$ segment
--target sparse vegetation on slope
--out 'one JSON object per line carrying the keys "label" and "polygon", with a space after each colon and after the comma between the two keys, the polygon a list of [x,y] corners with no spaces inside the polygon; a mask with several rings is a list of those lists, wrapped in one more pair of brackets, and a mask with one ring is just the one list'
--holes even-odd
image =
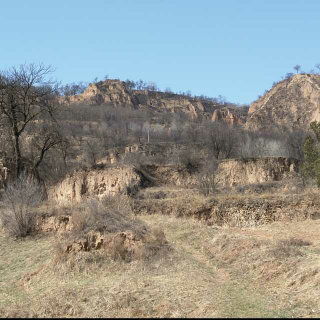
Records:
{"label": "sparse vegetation on slope", "polygon": [[[290,130],[273,130],[274,123],[267,118],[268,130],[249,130],[255,116],[260,115],[259,102],[269,110],[266,114],[291,123],[296,117],[275,109],[279,99],[300,108],[306,108],[300,84],[307,87],[312,97],[318,97],[319,75],[296,74],[276,85],[252,106],[249,125],[242,126],[246,119],[246,107],[240,109],[221,98],[192,97],[190,93],[177,95],[168,90],[160,93],[155,83],[112,80],[96,81],[87,87],[83,84],[72,84],[48,93],[53,87],[44,85],[43,78],[51,69],[23,66],[0,78],[0,219],[0,315],[7,317],[283,317],[320,316],[319,299],[320,270],[318,260],[320,203],[319,189],[314,188],[313,181],[302,178],[299,172],[301,165],[306,176],[319,178],[318,122],[311,122],[312,134],[304,126]],[[24,81],[8,81],[17,75],[34,75],[34,84],[24,87]],[[32,103],[24,104],[20,98],[20,90],[28,102],[30,93]],[[301,114],[304,125],[310,120],[305,114]],[[43,199],[41,183],[49,199]],[[53,114],[57,106],[63,113]]]}

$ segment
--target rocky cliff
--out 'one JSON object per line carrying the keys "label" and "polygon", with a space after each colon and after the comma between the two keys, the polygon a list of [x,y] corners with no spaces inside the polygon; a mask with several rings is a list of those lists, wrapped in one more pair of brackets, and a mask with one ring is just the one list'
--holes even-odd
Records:
{"label": "rocky cliff", "polygon": [[255,130],[273,128],[280,128],[284,127],[289,128],[297,128],[308,129],[310,122],[315,120],[320,121],[320,75],[310,74],[295,74],[292,78],[282,81],[277,84],[262,97],[251,105],[249,111],[248,119],[244,128]]}
{"label": "rocky cliff", "polygon": [[65,98],[71,103],[79,103],[84,102],[90,104],[97,104],[110,103],[116,106],[120,105],[124,105],[132,107],[136,109],[143,108],[156,112],[161,112],[165,111],[170,112],[182,112],[194,118],[203,117],[210,119],[214,111],[224,106],[214,101],[202,100],[175,94],[156,91],[140,90],[127,90],[124,82],[117,80],[107,80],[96,83],[90,83],[88,88],[81,94]]}
{"label": "rocky cliff", "polygon": [[218,109],[213,112],[213,115],[211,119],[213,121],[217,121],[224,122],[232,126],[243,126],[247,119],[247,112],[244,110],[239,108],[235,108],[225,107],[224,108]]}

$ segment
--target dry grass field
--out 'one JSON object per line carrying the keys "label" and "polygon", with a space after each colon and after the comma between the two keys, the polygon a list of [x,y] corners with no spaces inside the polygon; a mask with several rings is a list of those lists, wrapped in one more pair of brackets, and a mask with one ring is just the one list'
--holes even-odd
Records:
{"label": "dry grass field", "polygon": [[[165,249],[144,258],[127,261],[110,256],[103,250],[82,251],[62,255],[56,247],[62,236],[54,232],[41,233],[33,237],[28,237],[24,240],[15,240],[8,238],[2,231],[0,238],[0,317],[264,317],[320,317],[319,301],[320,275],[320,239],[319,235],[320,221],[309,218],[298,221],[280,221],[248,227],[209,224],[187,216],[156,214],[140,214],[135,222],[149,230],[163,230],[166,240]],[[177,198],[182,191],[175,190]],[[161,191],[170,194],[170,189]]]}

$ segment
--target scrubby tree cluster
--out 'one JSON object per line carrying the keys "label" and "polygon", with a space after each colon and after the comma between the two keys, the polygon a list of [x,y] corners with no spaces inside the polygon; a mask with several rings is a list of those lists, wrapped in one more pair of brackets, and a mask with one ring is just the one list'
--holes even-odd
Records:
{"label": "scrubby tree cluster", "polygon": [[77,83],[71,83],[60,87],[58,92],[60,93],[58,94],[68,97],[68,96],[77,95],[83,93],[88,86],[88,83],[83,82],[79,82]]}
{"label": "scrubby tree cluster", "polygon": [[307,178],[316,178],[317,186],[320,187],[320,145],[319,147],[320,141],[320,122],[315,121],[310,124],[311,129],[313,133],[307,136],[303,145],[304,161],[302,168],[302,174]]}
{"label": "scrubby tree cluster", "polygon": [[15,174],[18,178],[22,171],[25,159],[31,164],[31,169],[38,169],[51,150],[65,143],[65,139],[62,134],[59,127],[58,117],[60,106],[57,102],[58,87],[56,83],[47,79],[53,71],[52,67],[47,67],[42,64],[37,65],[32,64],[28,65],[22,65],[18,68],[14,68],[0,73],[0,122],[2,130],[2,146],[5,145],[4,152],[8,155],[13,157],[15,161]]}

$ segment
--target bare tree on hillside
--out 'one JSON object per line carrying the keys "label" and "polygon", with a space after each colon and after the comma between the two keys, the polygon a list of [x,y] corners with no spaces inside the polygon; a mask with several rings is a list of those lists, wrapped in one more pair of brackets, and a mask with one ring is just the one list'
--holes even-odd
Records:
{"label": "bare tree on hillside", "polygon": [[153,91],[157,91],[158,89],[157,84],[155,82],[151,81],[149,81],[147,88],[147,90]]}
{"label": "bare tree on hillside", "polygon": [[9,130],[8,134],[13,143],[13,152],[15,160],[16,170],[16,177],[18,177],[22,171],[23,153],[23,135],[29,127],[35,124],[40,124],[45,122],[51,128],[48,131],[44,130],[34,133],[36,136],[38,153],[33,164],[34,169],[39,167],[44,158],[45,153],[62,141],[62,137],[58,133],[58,126],[56,117],[60,106],[57,102],[56,98],[58,93],[58,88],[57,83],[46,79],[54,70],[41,64],[37,65],[33,64],[28,65],[24,64],[17,68],[14,67],[9,70],[0,73],[0,117]]}
{"label": "bare tree on hillside", "polygon": [[285,76],[285,79],[289,80],[290,79],[294,76],[294,74],[290,72],[291,73],[287,73]]}
{"label": "bare tree on hillside", "polygon": [[301,66],[299,65],[295,65],[294,67],[294,71],[295,69],[298,75],[300,68],[301,70]]}
{"label": "bare tree on hillside", "polygon": [[77,82],[79,83],[75,83],[67,84],[61,87],[61,88],[59,91],[61,94],[67,97],[69,96],[76,95],[83,93],[87,87],[87,84],[86,84],[82,82]]}
{"label": "bare tree on hillside", "polygon": [[211,152],[216,159],[221,159],[228,158],[232,157],[236,150],[238,140],[237,135],[234,129],[224,124],[216,123],[208,123],[204,128],[204,132],[205,142]]}
{"label": "bare tree on hillside", "polygon": [[304,157],[303,146],[306,136],[307,138],[307,134],[305,131],[301,130],[297,130],[290,133],[289,134],[286,141],[289,148],[289,155],[302,161]]}
{"label": "bare tree on hillside", "polygon": [[101,146],[99,142],[95,139],[88,139],[84,141],[82,148],[84,151],[84,159],[86,163],[90,166],[95,166],[99,157],[100,157],[101,153]]}
{"label": "bare tree on hillside", "polygon": [[194,143],[202,141],[201,140],[201,134],[200,125],[197,123],[193,122],[192,121],[186,129],[185,133],[188,140]]}

